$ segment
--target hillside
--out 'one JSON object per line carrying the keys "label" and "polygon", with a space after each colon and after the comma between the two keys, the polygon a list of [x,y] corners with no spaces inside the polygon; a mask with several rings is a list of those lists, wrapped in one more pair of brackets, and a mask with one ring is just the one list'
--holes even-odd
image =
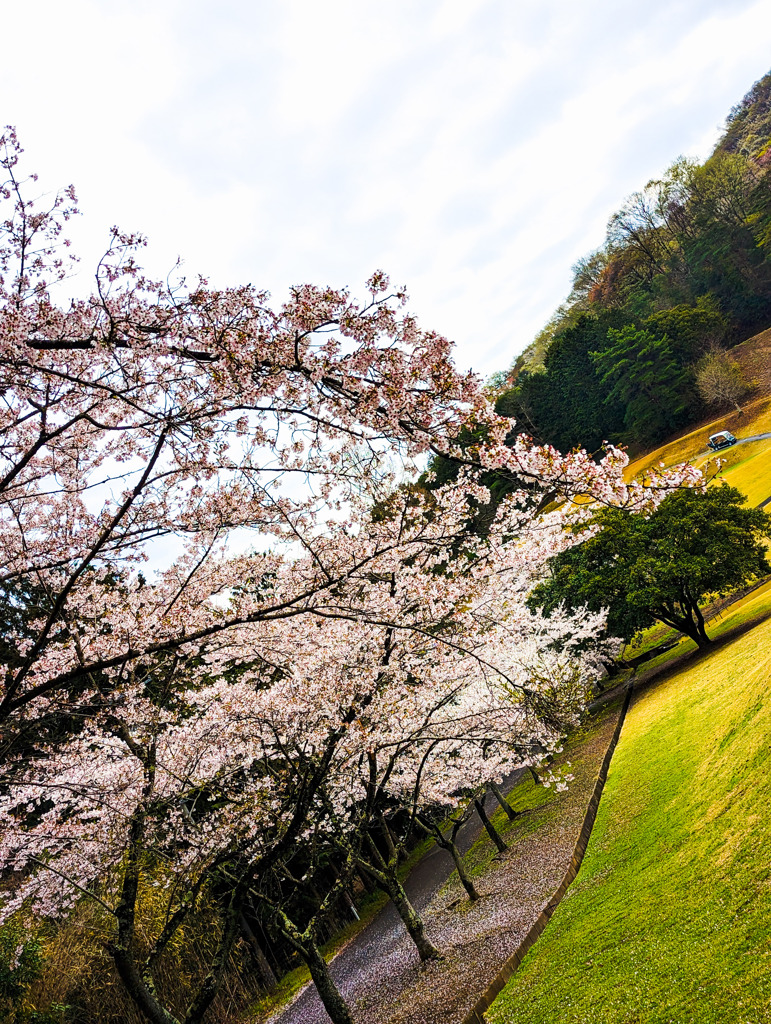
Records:
{"label": "hillside", "polygon": [[[715,418],[663,445],[639,456],[629,463],[625,476],[629,479],[642,474],[648,469],[660,466],[671,467],[687,461],[702,469],[707,469],[707,462],[714,463],[718,457],[724,465],[724,473],[747,457],[748,451],[742,444],[714,453],[707,448],[707,441],[710,435],[721,430],[729,430],[743,442],[747,438],[771,431],[771,397],[767,396],[758,399],[744,407],[741,413],[733,412]],[[771,450],[771,440],[766,443],[756,442],[762,450]]]}
{"label": "hillside", "polygon": [[756,159],[762,159],[768,154],[768,142],[771,137],[771,72],[757,82],[740,103],[733,108],[727,119],[726,130],[717,146],[715,151],[741,155]]}
{"label": "hillside", "polygon": [[[611,216],[604,242],[575,265],[572,291],[528,349],[512,365],[498,399],[499,412],[517,419],[519,428],[564,451],[577,447],[599,449],[605,440],[646,449],[740,400],[749,385],[758,387],[757,396],[769,392],[768,334],[771,312],[771,73],[758,82],[728,116],[725,133],[703,165],[679,157],[658,179],[648,182]],[[756,362],[746,361],[740,343],[752,336]]]}
{"label": "hillside", "polygon": [[[754,381],[753,398],[741,407],[707,419],[662,445],[639,455],[630,462],[625,475],[627,479],[643,476],[651,468],[663,466],[668,468],[687,461],[699,468],[711,479],[723,479],[747,495],[747,505],[754,506],[764,504],[771,495],[771,437],[760,437],[771,432],[771,329],[757,335],[735,348],[732,353],[748,379]],[[706,448],[709,435],[727,429],[739,438],[739,444],[716,453]],[[718,474],[718,458],[721,466]]]}
{"label": "hillside", "polygon": [[771,327],[732,349],[731,356],[740,367],[747,381],[751,383],[755,396],[771,395]]}

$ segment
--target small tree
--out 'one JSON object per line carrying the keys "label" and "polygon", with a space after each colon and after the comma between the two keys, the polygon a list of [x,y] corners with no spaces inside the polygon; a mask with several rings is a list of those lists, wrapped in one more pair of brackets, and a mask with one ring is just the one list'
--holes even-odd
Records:
{"label": "small tree", "polygon": [[594,610],[608,606],[608,631],[627,639],[657,619],[683,632],[702,647],[710,642],[699,603],[708,595],[724,595],[771,571],[762,539],[771,536],[771,522],[763,511],[743,507],[744,495],[725,484],[704,490],[684,488],[667,496],[650,515],[609,508],[599,511],[592,520],[593,534],[582,543],[552,558],[549,577],[534,588],[530,601],[533,606],[542,606],[548,614],[562,604],[569,609],[585,605]]}
{"label": "small tree", "polygon": [[747,394],[749,387],[745,379],[740,366],[721,350],[711,350],[696,365],[696,385],[701,397],[706,404],[724,408],[732,406],[741,411],[740,401]]}

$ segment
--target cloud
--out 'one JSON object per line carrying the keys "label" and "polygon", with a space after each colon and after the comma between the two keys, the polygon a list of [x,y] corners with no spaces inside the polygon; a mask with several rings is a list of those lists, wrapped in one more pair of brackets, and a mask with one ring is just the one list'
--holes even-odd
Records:
{"label": "cloud", "polygon": [[705,157],[730,107],[768,67],[769,2],[702,0],[631,2],[548,0],[438,0],[420,5],[396,0],[387,5],[360,0],[264,0],[260,4],[171,0],[115,5],[103,0],[33,0],[6,13],[4,32],[19,44],[7,47],[0,83],[6,117],[17,124],[33,164],[49,186],[76,181],[88,219],[79,228],[79,242],[94,254],[112,222],[149,234],[151,266],[160,273],[181,253],[190,269],[207,273],[219,284],[251,281],[283,295],[289,285],[306,280],[357,287],[379,265],[408,285],[419,320],[457,340],[459,362],[486,373],[507,365],[541,326],[569,288],[571,263],[602,242],[606,220],[627,194],[664,170],[681,152]]}

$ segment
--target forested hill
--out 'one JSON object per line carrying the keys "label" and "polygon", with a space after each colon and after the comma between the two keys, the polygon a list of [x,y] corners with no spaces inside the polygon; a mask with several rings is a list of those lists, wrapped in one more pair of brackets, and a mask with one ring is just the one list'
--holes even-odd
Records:
{"label": "forested hill", "polygon": [[729,114],[723,136],[703,165],[679,157],[663,175],[632,195],[610,219],[604,244],[575,264],[572,292],[537,338],[506,373],[499,375],[498,411],[517,418],[518,427],[564,451],[579,445],[594,451],[606,440],[640,446],[653,444],[713,410],[738,403],[751,385],[729,354],[732,346],[771,324],[771,72],[761,79]]}

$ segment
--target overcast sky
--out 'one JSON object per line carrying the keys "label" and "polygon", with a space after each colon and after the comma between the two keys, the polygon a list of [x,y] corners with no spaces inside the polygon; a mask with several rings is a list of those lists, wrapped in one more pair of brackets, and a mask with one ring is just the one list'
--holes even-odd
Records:
{"label": "overcast sky", "polygon": [[602,242],[607,219],[625,196],[659,174],[680,154],[703,159],[716,141],[729,108],[771,67],[771,0],[389,0],[152,0],[26,0],[3,10],[2,121],[16,125],[28,160],[47,189],[74,181],[84,215],[73,235],[92,263],[112,224],[149,235],[148,267],[161,275],[180,254],[190,275],[201,272],[217,285],[251,282],[282,300],[291,284],[309,281],[359,290],[373,269],[381,267],[408,290],[419,321],[456,341],[458,364],[487,374],[510,365],[569,290],[572,263]]}

